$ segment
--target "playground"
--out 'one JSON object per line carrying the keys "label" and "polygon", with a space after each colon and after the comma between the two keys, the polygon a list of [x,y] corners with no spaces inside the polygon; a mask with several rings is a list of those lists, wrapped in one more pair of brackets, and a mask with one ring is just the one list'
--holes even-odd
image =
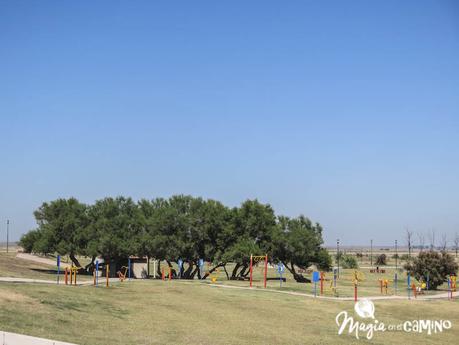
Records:
{"label": "playground", "polygon": [[[240,344],[321,343],[348,344],[356,339],[348,335],[337,335],[334,318],[342,310],[353,311],[355,279],[358,279],[358,298],[372,297],[376,306],[378,319],[395,323],[405,320],[422,319],[449,319],[454,326],[459,323],[457,295],[448,300],[447,287],[443,286],[434,292],[428,291],[415,297],[412,290],[407,289],[407,276],[401,273],[397,292],[393,289],[393,270],[387,268],[385,273],[372,273],[368,270],[341,269],[339,278],[334,282],[333,272],[306,274],[313,280],[315,274],[320,279],[316,282],[301,284],[295,282],[287,270],[278,269],[275,265],[267,265],[261,256],[252,267],[252,289],[249,281],[227,280],[223,270],[215,271],[204,281],[169,278],[167,274],[151,279],[129,279],[129,271],[122,271],[120,277],[110,279],[108,288],[104,277],[99,277],[98,287],[94,286],[94,277],[78,274],[77,285],[65,284],[65,270],[61,272],[60,285],[56,281],[56,267],[15,257],[13,253],[0,253],[1,276],[7,275],[25,279],[33,278],[51,282],[47,284],[22,284],[6,282],[0,282],[0,317],[4,331],[19,333],[80,344],[181,344],[188,343],[217,344],[236,343]],[[373,344],[403,343],[408,344],[425,343],[425,335],[399,332],[389,332],[383,335],[378,334],[371,340]],[[428,343],[437,344],[452,343],[459,334],[455,327],[449,331],[430,337]]]}

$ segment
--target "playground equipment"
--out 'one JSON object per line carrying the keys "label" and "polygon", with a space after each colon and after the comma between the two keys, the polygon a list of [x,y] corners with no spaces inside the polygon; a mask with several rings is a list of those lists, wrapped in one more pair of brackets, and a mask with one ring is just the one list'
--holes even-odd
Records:
{"label": "playground equipment", "polygon": [[285,267],[283,263],[279,263],[277,266],[277,272],[279,276],[280,287],[282,287],[283,276],[282,278],[282,276],[285,271]]}
{"label": "playground equipment", "polygon": [[314,271],[312,275],[312,280],[314,283],[314,297],[318,296],[317,295],[317,282],[321,280],[320,273],[321,272],[315,271]]}
{"label": "playground equipment", "polygon": [[[169,281],[172,280],[172,268],[170,267],[168,267],[168,279]],[[164,267],[163,266],[161,273],[162,271],[162,280],[165,281],[166,279],[166,271]]]}
{"label": "playground equipment", "polygon": [[95,268],[93,272],[94,284],[94,286],[97,286],[98,284],[99,268],[99,262],[97,259],[95,263]]}
{"label": "playground equipment", "polygon": [[255,265],[259,262],[264,260],[264,288],[266,288],[267,284],[267,276],[268,260],[268,256],[267,254],[263,256],[255,256],[251,255],[250,258],[250,287],[252,287],[253,283],[253,265]]}
{"label": "playground equipment", "polygon": [[216,282],[218,278],[219,273],[219,269],[217,267],[210,275],[210,279],[212,283],[216,283]]}
{"label": "playground equipment", "polygon": [[122,266],[120,270],[116,272],[118,273],[117,274],[119,278],[120,282],[122,282],[126,279],[126,275],[128,271],[128,267],[126,266]]}
{"label": "playground equipment", "polygon": [[60,274],[60,255],[57,255],[57,259],[56,257],[57,261],[57,284],[59,284]]}
{"label": "playground equipment", "polygon": [[364,280],[365,279],[365,275],[361,272],[356,270],[354,270],[352,278],[352,280],[354,284],[354,301],[357,302],[358,298],[358,283]]}
{"label": "playground equipment", "polygon": [[77,273],[79,268],[75,266],[72,265],[70,268],[66,266],[64,274],[65,285],[68,285],[70,279],[70,285],[77,285]]}
{"label": "playground equipment", "polygon": [[452,275],[448,277],[448,297],[449,299],[453,299],[453,292],[456,292],[456,287],[457,277]]}
{"label": "playground equipment", "polygon": [[382,295],[384,291],[385,295],[387,295],[388,294],[389,280],[387,279],[379,279],[380,288],[380,292]]}

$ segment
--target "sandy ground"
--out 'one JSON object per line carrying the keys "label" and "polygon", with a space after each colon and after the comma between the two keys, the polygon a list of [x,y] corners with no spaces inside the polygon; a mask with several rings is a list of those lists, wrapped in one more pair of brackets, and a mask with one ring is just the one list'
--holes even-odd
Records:
{"label": "sandy ground", "polygon": [[[56,266],[57,265],[56,260],[54,260],[46,258],[36,256],[32,254],[22,253],[17,253],[16,258],[32,261],[45,264],[52,266]],[[63,269],[72,265],[65,263],[64,264],[61,260],[60,267]]]}

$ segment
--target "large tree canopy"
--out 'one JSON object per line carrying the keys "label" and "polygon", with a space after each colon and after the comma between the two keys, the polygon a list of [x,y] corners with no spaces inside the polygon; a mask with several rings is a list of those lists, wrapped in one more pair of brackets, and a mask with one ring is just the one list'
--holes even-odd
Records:
{"label": "large tree canopy", "polygon": [[[213,263],[210,273],[218,267],[223,267],[229,279],[246,279],[249,272],[249,263],[250,255],[262,255],[267,254],[271,263],[284,263],[297,281],[307,281],[296,269],[315,264],[324,269],[329,269],[331,260],[327,252],[322,246],[322,227],[303,216],[292,218],[277,216],[271,206],[255,200],[248,200],[242,203],[240,207],[229,208],[217,201],[182,195],[177,195],[166,199],[160,198],[135,202],[130,198],[121,197],[98,200],[92,205],[84,205],[73,198],[56,200],[42,205],[35,213],[38,227],[22,237],[21,243],[25,251],[44,253],[57,253],[70,256],[76,265],[80,266],[75,256],[80,255],[92,257],[100,256],[108,261],[123,263],[130,255],[147,256],[166,262],[169,266],[180,260],[184,262],[182,272],[173,272],[184,278],[205,278],[209,273],[201,277],[198,265],[200,259]],[[231,272],[227,272],[226,267],[228,263],[236,263]]]}

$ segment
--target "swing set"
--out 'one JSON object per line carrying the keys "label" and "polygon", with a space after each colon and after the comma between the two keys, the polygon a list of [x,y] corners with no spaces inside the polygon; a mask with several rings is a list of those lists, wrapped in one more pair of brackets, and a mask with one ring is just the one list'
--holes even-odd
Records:
{"label": "swing set", "polygon": [[267,254],[263,256],[257,256],[251,255],[250,258],[250,287],[254,286],[253,285],[253,266],[258,264],[259,262],[264,261],[263,280],[265,289],[267,286],[267,276],[268,260],[268,256]]}

